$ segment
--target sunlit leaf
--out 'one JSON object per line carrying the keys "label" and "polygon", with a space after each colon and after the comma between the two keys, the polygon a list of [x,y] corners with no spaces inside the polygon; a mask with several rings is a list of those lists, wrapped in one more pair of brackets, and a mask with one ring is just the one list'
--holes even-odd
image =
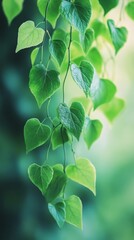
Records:
{"label": "sunlit leaf", "polygon": [[2,0],[2,4],[3,10],[5,14],[8,21],[8,24],[11,24],[12,20],[18,15],[19,15],[23,8],[23,4],[24,0]]}
{"label": "sunlit leaf", "polygon": [[57,223],[60,228],[64,225],[65,220],[66,216],[65,205],[64,201],[59,202],[54,204],[50,204],[49,202],[48,207],[49,211]]}

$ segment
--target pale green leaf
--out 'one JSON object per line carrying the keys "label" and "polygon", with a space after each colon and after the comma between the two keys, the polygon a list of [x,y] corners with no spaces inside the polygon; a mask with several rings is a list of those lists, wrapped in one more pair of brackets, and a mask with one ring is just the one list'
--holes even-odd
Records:
{"label": "pale green leaf", "polygon": [[65,202],[63,201],[53,204],[50,204],[49,202],[48,207],[49,211],[57,223],[60,228],[62,228],[64,224],[66,216],[65,206]]}
{"label": "pale green leaf", "polygon": [[128,2],[125,8],[126,11],[129,17],[133,20],[134,20],[134,1],[129,1],[131,2]]}
{"label": "pale green leaf", "polygon": [[35,62],[39,51],[39,48],[38,47],[34,49],[31,54],[31,62],[33,66]]}
{"label": "pale green leaf", "polygon": [[51,131],[49,127],[48,126],[41,123],[38,119],[34,118],[32,118],[27,121],[24,127],[24,136],[26,147],[26,149],[27,153],[40,146],[44,144],[49,139]]}
{"label": "pale green leaf", "polygon": [[96,171],[94,167],[90,161],[87,159],[81,158],[77,160],[75,165],[69,165],[66,167],[66,171],[67,177],[76,182],[84,186],[90,190],[95,194],[96,194]]}
{"label": "pale green leaf", "polygon": [[99,51],[96,47],[94,47],[90,49],[87,56],[88,59],[95,68],[97,72],[97,73],[101,73],[103,68],[103,63],[104,65],[102,56]]}
{"label": "pale green leaf", "polygon": [[23,4],[24,0],[2,0],[2,4],[3,10],[8,21],[8,24],[12,24],[11,23],[14,18],[20,14],[23,8]]}
{"label": "pale green leaf", "polygon": [[18,37],[16,51],[17,52],[23,49],[39,45],[41,43],[42,43],[45,32],[44,31],[42,28],[39,28],[35,27],[35,26],[34,22],[29,20],[29,21],[24,22],[19,28],[18,33]]}

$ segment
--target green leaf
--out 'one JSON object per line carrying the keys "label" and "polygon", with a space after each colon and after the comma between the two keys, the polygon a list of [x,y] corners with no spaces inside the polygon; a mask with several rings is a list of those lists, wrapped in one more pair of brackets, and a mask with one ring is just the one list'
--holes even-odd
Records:
{"label": "green leaf", "polygon": [[23,4],[24,0],[3,0],[2,3],[3,10],[5,14],[8,21],[8,24],[11,24],[12,20],[18,15],[19,15],[23,8]]}
{"label": "green leaf", "polygon": [[40,48],[38,47],[34,49],[31,54],[31,62],[33,66],[35,62]]}
{"label": "green leaf", "polygon": [[107,21],[107,22],[109,29],[111,37],[115,50],[116,54],[118,53],[118,52],[124,45],[127,40],[127,38],[128,32],[126,28],[124,27],[119,28],[115,27],[115,24],[113,20],[111,19]]}
{"label": "green leaf", "polygon": [[106,104],[101,107],[102,112],[105,114],[108,119],[108,120],[112,122],[123,109],[125,105],[124,101],[123,100],[118,98],[114,98],[110,103]]}
{"label": "green leaf", "polygon": [[49,211],[53,217],[56,221],[59,227],[62,228],[64,224],[66,215],[65,206],[65,202],[63,201],[61,202],[59,202],[55,204],[50,204],[49,202],[48,207]]}
{"label": "green leaf", "polygon": [[45,69],[44,65],[40,64],[36,64],[38,65],[33,66],[30,72],[30,80],[29,85],[30,89],[34,96],[37,102],[39,107],[41,107],[41,106],[50,96],[54,94],[54,92],[58,89],[60,85],[59,74],[58,72],[53,70],[47,71]]}
{"label": "green leaf", "polygon": [[50,183],[52,179],[53,175],[53,169],[49,166],[48,165],[40,166],[34,163],[35,164],[30,165],[28,169],[28,174],[30,179],[33,184],[39,188],[43,195],[46,191],[48,186]]}
{"label": "green leaf", "polygon": [[130,1],[129,4],[128,2],[125,8],[126,11],[129,17],[133,20],[134,20],[134,1]]}
{"label": "green leaf", "polygon": [[69,33],[64,31],[64,30],[60,28],[56,28],[53,33],[52,38],[52,40],[60,40],[64,42],[66,46],[68,46],[69,40]]}
{"label": "green leaf", "polygon": [[27,48],[39,45],[41,43],[42,43],[45,32],[44,31],[42,28],[39,28],[35,27],[35,25],[33,21],[28,21],[24,22],[19,28],[18,33],[18,38],[17,42],[16,53],[21,50]]}
{"label": "green leaf", "polygon": [[72,76],[75,81],[81,89],[83,89],[84,92],[87,97],[89,96],[89,89],[91,85],[93,78],[94,73],[94,69],[90,63],[86,61],[81,61],[81,62],[80,66],[75,65],[77,64],[72,64],[71,66],[71,70]]}
{"label": "green leaf", "polygon": [[90,161],[87,159],[81,158],[77,160],[76,161],[76,165],[69,165],[66,167],[66,171],[67,177],[76,182],[84,186],[90,190],[94,193],[95,196],[96,192],[96,172],[94,167]]}
{"label": "green leaf", "polygon": [[87,55],[87,53],[92,44],[94,40],[94,33],[93,29],[87,29],[85,33],[86,34],[81,34],[80,36],[80,40],[84,51]]}
{"label": "green leaf", "polygon": [[83,132],[84,139],[87,145],[88,149],[89,149],[94,142],[98,139],[101,133],[102,129],[102,123],[98,120],[92,120],[88,117],[87,116],[84,127]]}
{"label": "green leaf", "polygon": [[107,41],[111,43],[111,39],[108,28],[107,28],[105,24],[98,19],[96,19],[92,22],[91,26],[94,31],[95,38],[102,37],[107,40]]}
{"label": "green leaf", "polygon": [[91,51],[89,51],[87,56],[89,60],[93,65],[95,68],[97,72],[97,73],[101,73],[102,72],[103,64],[103,60],[102,56],[99,51],[96,47],[94,47],[89,50]]}
{"label": "green leaf", "polygon": [[44,144],[49,139],[51,131],[49,127],[48,126],[41,123],[40,122],[38,119],[34,118],[32,118],[27,121],[24,127],[24,136],[26,147],[26,151],[27,153],[40,146]]}
{"label": "green leaf", "polygon": [[90,95],[92,100],[94,104],[94,109],[95,109],[101,105],[105,103],[110,102],[114,96],[116,92],[116,86],[109,80],[103,79],[99,79],[96,73],[94,76],[94,77],[90,90]]}
{"label": "green leaf", "polygon": [[[52,25],[54,29],[57,20],[59,16],[59,8],[62,0],[50,0],[49,3],[47,13],[47,19]],[[45,17],[45,11],[47,4],[48,0],[38,0],[37,3],[38,8],[43,17]]]}
{"label": "green leaf", "polygon": [[62,126],[58,126],[54,131],[51,138],[52,144],[52,149],[54,150],[60,146],[63,145],[63,141],[64,143],[69,141],[69,137],[67,133],[67,130],[66,129],[61,127]]}
{"label": "green leaf", "polygon": [[119,0],[108,0],[110,1],[106,0],[99,0],[100,3],[104,10],[104,12],[106,15],[109,11],[117,6],[119,2]]}
{"label": "green leaf", "polygon": [[60,166],[60,168],[58,167],[59,168],[54,167],[53,169],[54,171],[53,178],[47,189],[45,196],[48,202],[50,203],[61,194],[64,189],[65,186],[67,181],[67,178],[63,171],[63,169],[62,171]]}
{"label": "green leaf", "polygon": [[78,97],[71,99],[71,104],[73,102],[77,102],[81,103],[84,109],[85,113],[88,113],[91,101],[87,98],[82,96],[81,96],[79,97]]}
{"label": "green leaf", "polygon": [[66,20],[68,20],[70,24],[74,26],[79,32],[84,33],[87,27],[91,17],[91,5],[89,0],[85,0],[83,1],[79,0],[75,0],[72,2],[71,2],[67,0],[63,0],[61,4],[60,10],[62,15],[64,16]]}
{"label": "green leaf", "polygon": [[64,127],[78,139],[76,140],[79,140],[81,132],[83,127],[85,114],[84,115],[84,110],[81,104],[77,102],[73,102],[69,110],[68,106],[65,104],[60,104],[58,110],[60,120]]}
{"label": "green leaf", "polygon": [[70,196],[66,201],[65,199],[66,209],[66,222],[79,228],[82,229],[82,203],[79,197],[78,197],[74,195]]}
{"label": "green leaf", "polygon": [[61,65],[63,61],[66,51],[66,46],[63,41],[59,40],[50,40],[49,47],[49,51],[52,56],[56,59],[59,65]]}

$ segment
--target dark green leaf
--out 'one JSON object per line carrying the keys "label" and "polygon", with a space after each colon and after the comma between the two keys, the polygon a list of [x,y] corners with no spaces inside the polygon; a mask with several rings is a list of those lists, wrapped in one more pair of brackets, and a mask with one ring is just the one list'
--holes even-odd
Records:
{"label": "dark green leaf", "polygon": [[3,10],[5,14],[8,21],[8,24],[11,24],[12,20],[18,15],[19,15],[22,10],[23,6],[23,4],[24,0],[2,0],[2,4]]}
{"label": "dark green leaf", "polygon": [[126,28],[124,27],[119,28],[115,27],[114,21],[110,19],[110,20],[107,21],[107,22],[109,29],[111,37],[115,50],[116,54],[118,53],[118,52],[124,45],[127,40],[127,38],[128,32]]}
{"label": "dark green leaf", "polygon": [[29,119],[26,123],[24,127],[24,136],[25,140],[26,148],[27,153],[40,146],[44,144],[49,139],[51,131],[49,127],[48,126],[41,123],[40,122],[38,119],[34,118],[33,119]]}
{"label": "dark green leaf", "polygon": [[119,0],[99,0],[99,1],[102,6],[104,10],[104,12],[106,15],[109,11],[117,6],[119,2]]}
{"label": "dark green leaf", "polygon": [[65,199],[66,209],[66,222],[79,228],[82,229],[82,203],[79,197],[78,197],[74,195],[70,196],[66,201]]}
{"label": "dark green leaf", "polygon": [[54,131],[52,135],[51,142],[52,140],[52,146],[53,150],[54,150],[60,146],[63,145],[63,141],[64,143],[68,141],[69,141],[69,137],[67,133],[67,130],[66,129],[61,127],[62,126],[58,126]]}
{"label": "dark green leaf", "polygon": [[81,103],[85,111],[85,113],[88,113],[90,106],[90,104],[92,104],[90,100],[91,99],[89,99],[85,97],[81,96],[82,97],[78,97],[71,99],[71,104],[73,102],[77,102]]}
{"label": "dark green leaf", "polygon": [[60,10],[62,15],[70,22],[70,24],[74,26],[79,32],[84,33],[87,27],[91,17],[91,5],[89,0],[85,0],[83,1],[79,0],[75,0],[72,2],[71,2],[67,0],[63,0],[61,4]]}
{"label": "dark green leaf", "polygon": [[97,72],[97,73],[101,73],[102,72],[103,64],[103,59],[99,51],[96,47],[92,47],[94,48],[90,49],[90,51],[89,51],[87,56],[88,58],[95,68]]}
{"label": "dark green leaf", "polygon": [[47,71],[46,71],[44,66],[42,64],[38,64],[38,65],[33,66],[30,72],[30,79],[29,86],[31,91],[36,99],[37,102],[39,107],[41,107],[41,106],[50,96],[54,94],[54,93],[59,87],[60,86],[59,73],[53,70]]}
{"label": "dark green leaf", "polygon": [[93,67],[92,66],[89,62],[85,61],[82,61],[80,65],[80,66],[75,65],[77,64],[72,64],[71,66],[71,70],[72,76],[75,81],[81,89],[83,89],[84,92],[87,97],[89,96],[89,89],[91,85],[93,79],[94,71]]}
{"label": "dark green leaf", "polygon": [[77,160],[76,161],[76,165],[69,165],[66,167],[66,171],[67,177],[76,182],[86,187],[90,190],[95,194],[96,194],[96,172],[94,167],[91,162],[87,159],[82,158]]}
{"label": "dark green leaf", "polygon": [[85,114],[84,115],[84,110],[81,104],[77,102],[73,102],[69,110],[68,106],[65,104],[60,104],[58,110],[60,120],[64,127],[77,138],[78,141],[83,127],[84,122],[84,118]]}
{"label": "dark green leaf", "polygon": [[64,42],[66,46],[68,46],[69,40],[69,33],[68,33],[63,30],[59,28],[56,28],[54,32],[53,31],[52,40],[60,40]]}
{"label": "dark green leaf", "polygon": [[95,141],[98,139],[101,133],[102,129],[102,123],[98,120],[92,120],[88,118],[90,117],[87,117],[85,123],[83,131],[84,139],[86,143],[88,148],[92,147],[91,146],[94,142]]}
{"label": "dark green leaf", "polygon": [[63,201],[61,202],[59,202],[55,204],[50,204],[49,202],[48,207],[49,211],[56,221],[58,225],[60,228],[63,227],[65,221],[66,215],[65,206],[65,202]]}
{"label": "dark green leaf", "polygon": [[130,1],[129,4],[128,2],[125,8],[126,11],[129,17],[133,20],[134,20],[134,1]]}
{"label": "dark green leaf", "polygon": [[80,40],[84,51],[87,55],[87,53],[92,44],[94,40],[94,33],[93,29],[87,29],[85,33],[86,34],[80,34]]}
{"label": "dark green leaf", "polygon": [[63,41],[59,40],[50,40],[49,47],[50,54],[56,59],[59,65],[61,65],[61,64],[63,61],[65,54],[66,50],[66,46]]}
{"label": "dark green leaf", "polygon": [[35,164],[30,165],[28,169],[28,174],[30,179],[33,184],[39,188],[43,195],[46,191],[48,186],[50,183],[52,179],[53,175],[53,169],[49,166],[48,165],[40,166],[34,163]]}

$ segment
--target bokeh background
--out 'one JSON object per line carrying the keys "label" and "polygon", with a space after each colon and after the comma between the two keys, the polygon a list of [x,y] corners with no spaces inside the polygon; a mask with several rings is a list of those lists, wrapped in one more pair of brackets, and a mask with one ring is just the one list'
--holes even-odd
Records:
{"label": "bokeh background", "polygon": [[[102,134],[100,138],[93,146],[89,152],[81,141],[76,148],[76,155],[90,158],[97,170],[97,196],[95,197],[87,190],[74,184],[70,183],[67,190],[68,194],[76,193],[81,197],[84,207],[84,212],[83,216],[84,226],[83,231],[78,230],[74,227],[65,224],[62,230],[59,229],[48,211],[46,202],[38,190],[30,182],[27,175],[27,168],[32,162],[42,163],[45,157],[47,147],[42,147],[27,155],[25,153],[25,148],[23,136],[23,128],[25,123],[28,118],[35,117],[42,119],[45,115],[45,104],[39,112],[36,102],[28,89],[28,78],[30,66],[30,61],[29,57],[31,50],[25,50],[15,55],[17,30],[22,22],[31,19],[37,22],[41,20],[36,8],[36,1],[29,0],[25,2],[23,12],[13,22],[9,28],[6,19],[0,5],[0,106],[0,229],[0,240],[66,240],[70,239],[85,240],[134,240],[134,23],[125,15],[125,23],[129,31],[128,42],[118,55],[116,61],[116,83],[118,87],[118,96],[124,99],[126,103],[125,108],[115,121],[111,125],[106,119],[98,110],[95,114],[102,120],[104,126]],[[50,158],[53,163],[62,160],[61,148],[55,152],[50,154]],[[50,105],[50,111],[52,115],[59,100],[56,93],[54,103]],[[68,100],[73,96],[74,89],[68,92]],[[110,12],[116,17],[119,15],[118,9]],[[67,157],[71,159],[71,153],[69,148],[67,148]]]}

